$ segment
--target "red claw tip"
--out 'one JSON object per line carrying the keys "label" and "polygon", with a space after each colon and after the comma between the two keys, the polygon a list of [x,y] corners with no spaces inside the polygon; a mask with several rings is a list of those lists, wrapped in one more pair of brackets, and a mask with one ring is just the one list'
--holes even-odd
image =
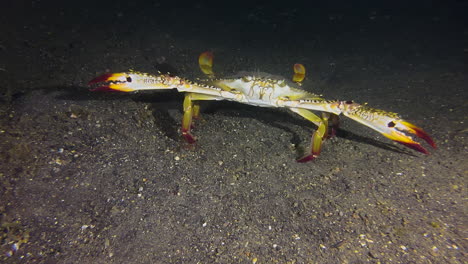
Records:
{"label": "red claw tip", "polygon": [[[415,134],[418,137],[426,141],[431,147],[436,148],[437,148],[435,143],[433,140],[425,131],[418,127],[408,122],[404,121],[400,121],[400,122],[405,128],[402,130],[406,130],[410,133],[411,133]],[[415,147],[409,147],[417,150],[420,151],[418,147],[414,148]],[[422,151],[420,152],[427,153],[427,151],[426,151]]]}
{"label": "red claw tip", "polygon": [[108,74],[104,74],[100,76],[99,76],[88,82],[88,85],[91,85],[96,83],[105,82],[113,75],[110,73],[106,73]]}
{"label": "red claw tip", "polygon": [[418,128],[413,128],[415,132],[418,137],[424,140],[430,145],[434,148],[437,148],[435,143],[431,137],[425,132],[422,129]]}
{"label": "red claw tip", "polygon": [[412,149],[425,154],[427,155],[431,154],[428,151],[419,144],[417,143],[410,143],[398,141],[395,140],[395,141]]}

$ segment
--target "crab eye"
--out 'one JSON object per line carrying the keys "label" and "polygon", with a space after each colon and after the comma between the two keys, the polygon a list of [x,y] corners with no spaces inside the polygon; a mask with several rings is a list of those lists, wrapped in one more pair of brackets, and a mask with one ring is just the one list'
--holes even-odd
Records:
{"label": "crab eye", "polygon": [[388,123],[387,126],[391,128],[394,127],[395,127],[396,124],[392,121]]}
{"label": "crab eye", "polygon": [[132,82],[132,79],[129,75],[126,79],[127,82]]}

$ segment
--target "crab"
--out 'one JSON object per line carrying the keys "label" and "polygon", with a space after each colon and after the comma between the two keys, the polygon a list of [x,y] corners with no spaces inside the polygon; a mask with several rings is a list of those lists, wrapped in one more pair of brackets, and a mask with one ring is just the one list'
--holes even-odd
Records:
{"label": "crab", "polygon": [[[328,100],[299,88],[305,77],[305,67],[301,64],[295,64],[292,81],[271,75],[261,74],[251,75],[247,74],[229,78],[216,78],[212,68],[214,55],[210,52],[205,52],[200,55],[198,60],[201,71],[207,76],[206,80],[195,82],[180,77],[162,73],[152,74],[133,71],[117,73],[108,73],[95,78],[88,83],[93,87],[92,91],[112,91],[131,92],[151,90],[176,89],[180,92],[185,92],[183,105],[182,134],[188,143],[194,143],[196,140],[191,131],[193,119],[198,119],[200,115],[199,101],[214,100],[225,100],[262,107],[279,108],[286,108],[315,124],[317,128],[312,135],[310,150],[303,156],[296,161],[305,162],[313,160],[320,154],[324,140],[334,135],[338,125],[339,115],[343,115],[373,129],[390,139],[412,149],[425,154],[430,154],[421,144],[413,140],[412,134],[426,141],[431,147],[436,148],[435,142],[424,130],[400,118],[398,114],[374,108],[351,101]],[[317,114],[312,111],[320,111],[322,114]]]}

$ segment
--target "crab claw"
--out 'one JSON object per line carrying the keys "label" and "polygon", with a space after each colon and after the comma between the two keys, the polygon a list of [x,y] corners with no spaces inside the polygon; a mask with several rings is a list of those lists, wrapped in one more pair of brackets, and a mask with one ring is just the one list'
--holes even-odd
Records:
{"label": "crab claw", "polygon": [[130,92],[136,90],[131,87],[132,79],[131,74],[121,73],[108,73],[103,75],[99,76],[88,82],[88,86],[89,85],[101,84],[97,87],[90,90],[92,91],[117,91]]}
{"label": "crab claw", "polygon": [[343,114],[348,117],[377,131],[386,137],[394,141],[425,154],[429,154],[429,152],[417,142],[408,134],[412,134],[426,141],[431,147],[436,148],[436,145],[432,138],[422,129],[402,119],[395,113],[388,112],[381,110],[372,108],[352,102],[342,102]]}
{"label": "crab claw", "polygon": [[92,91],[116,91],[129,92],[141,90],[149,90],[170,89],[177,88],[181,86],[187,85],[189,84],[178,77],[172,77],[166,74],[153,75],[139,72],[125,72],[121,73],[110,73],[99,76],[90,81],[88,84],[92,86],[97,85]]}
{"label": "crab claw", "polygon": [[[429,154],[429,152],[418,143],[414,141],[411,137],[404,134],[403,132],[413,134],[422,139],[426,141],[431,147],[436,148],[436,145],[432,138],[424,131],[420,128],[406,121],[402,120],[396,120],[388,123],[387,125],[391,133],[381,133],[388,138],[406,146],[415,150],[421,152],[425,154]],[[393,125],[394,129],[391,129]]]}

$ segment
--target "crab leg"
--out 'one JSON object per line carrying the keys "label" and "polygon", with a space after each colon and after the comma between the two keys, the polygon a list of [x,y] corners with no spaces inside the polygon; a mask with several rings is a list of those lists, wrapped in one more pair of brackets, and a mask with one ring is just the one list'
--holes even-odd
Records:
{"label": "crab leg", "polygon": [[182,122],[182,128],[181,130],[183,135],[187,142],[191,144],[195,142],[195,138],[194,137],[190,132],[192,124],[193,111],[193,107],[194,105],[191,97],[192,93],[186,93],[183,104],[183,110],[184,112]]}
{"label": "crab leg", "polygon": [[204,74],[211,78],[215,77],[214,76],[214,73],[212,69],[213,64],[213,60],[214,56],[213,53],[207,51],[200,54],[198,61],[200,69]]}
{"label": "crab leg", "polygon": [[306,71],[304,66],[301,64],[298,63],[293,66],[294,74],[292,80],[300,86],[302,85],[302,82],[305,78]]}
{"label": "crab leg", "polygon": [[107,74],[102,75],[90,81],[88,84],[93,86],[98,85],[98,87],[92,89],[92,91],[113,91],[130,92],[154,90],[163,90],[176,89],[180,92],[190,92],[207,95],[211,95],[220,99],[241,101],[241,95],[216,87],[197,83],[175,76],[171,76],[167,74],[160,74],[154,75],[146,73],[136,72],[130,72],[126,72]]}
{"label": "crab leg", "polygon": [[199,105],[193,101],[202,100],[219,100],[219,98],[215,96],[201,94],[191,93],[186,93],[183,104],[183,109],[184,113],[182,121],[182,134],[186,140],[189,144],[195,143],[196,139],[190,132],[192,125],[193,118],[199,118]]}
{"label": "crab leg", "polygon": [[[430,154],[421,144],[413,140],[410,135],[412,134],[426,141],[431,147],[436,148],[436,144],[426,132],[420,128],[400,118],[398,114],[378,109],[376,109],[350,101],[331,101],[322,99],[310,98],[302,98],[304,99],[285,101],[281,104],[292,109],[294,108],[327,112],[332,114],[330,118],[332,122],[332,135],[334,130],[338,125],[338,121],[337,116],[342,114],[380,133],[386,137],[394,141],[425,154]],[[313,122],[317,125],[316,120],[305,118]]]}
{"label": "crab leg", "polygon": [[322,118],[310,111],[305,109],[295,108],[291,108],[290,110],[300,115],[306,119],[312,122],[318,126],[317,130],[312,134],[310,153],[297,160],[299,162],[305,162],[310,161],[316,158],[320,154],[322,146],[323,140],[327,137],[328,131],[328,120],[331,114],[323,112],[322,114]]}
{"label": "crab leg", "polygon": [[333,137],[335,136],[337,131],[339,127],[339,116],[335,114],[331,113],[330,114],[330,118],[329,118],[331,121],[331,132],[329,133],[329,137]]}
{"label": "crab leg", "polygon": [[176,89],[180,92],[187,92],[184,100],[183,107],[184,113],[182,123],[182,134],[189,143],[195,143],[195,138],[190,132],[192,125],[192,120],[200,117],[200,108],[199,104],[193,101],[208,100],[220,100],[236,98],[242,98],[241,94],[230,92],[216,87],[199,84],[185,80],[181,78],[164,74],[154,75],[136,72],[106,74],[98,77],[90,81],[88,85],[101,85],[91,90],[96,91],[115,91],[130,92],[146,90]]}
{"label": "crab leg", "polygon": [[[200,119],[200,104],[197,102],[193,102],[193,116],[192,114],[193,119],[197,119],[196,120]],[[193,125],[192,126],[193,128]]]}
{"label": "crab leg", "polygon": [[406,134],[413,134],[427,142],[431,147],[436,148],[436,145],[432,138],[422,129],[400,118],[398,114],[378,109],[371,108],[367,106],[347,101],[349,102],[342,102],[342,113],[346,116],[354,120],[375,130],[390,139],[422,153],[429,154],[429,152],[417,142],[412,139],[412,137]]}

